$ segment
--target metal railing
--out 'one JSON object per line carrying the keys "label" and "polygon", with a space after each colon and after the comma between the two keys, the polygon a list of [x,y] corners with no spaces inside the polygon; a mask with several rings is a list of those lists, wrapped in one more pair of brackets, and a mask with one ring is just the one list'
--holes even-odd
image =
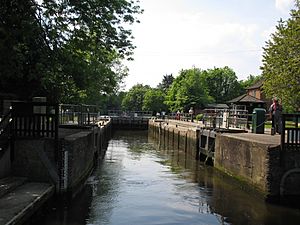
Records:
{"label": "metal railing", "polygon": [[79,105],[71,104],[60,104],[59,107],[59,111],[60,125],[68,125],[87,126],[92,125],[96,123],[98,118],[100,114],[97,109],[97,105],[87,105],[83,104]]}
{"label": "metal railing", "polygon": [[203,119],[204,117],[204,126],[208,128],[213,128],[211,129],[220,128],[228,129],[232,128],[247,129],[248,121],[248,117],[249,115],[247,110],[239,109],[205,109]]}
{"label": "metal railing", "polygon": [[[11,120],[12,122],[11,115],[11,110],[9,110],[0,120],[0,157],[3,155],[8,148],[10,144],[11,136]],[[12,160],[12,157],[11,158]]]}
{"label": "metal railing", "polygon": [[300,113],[289,114],[283,113],[282,116],[282,125],[281,142],[281,146],[282,150],[300,150],[300,129],[299,125],[300,121]]}
{"label": "metal railing", "polygon": [[151,118],[153,113],[152,111],[130,111],[114,110],[108,110],[107,114],[108,116],[113,118],[114,117],[138,117]]}

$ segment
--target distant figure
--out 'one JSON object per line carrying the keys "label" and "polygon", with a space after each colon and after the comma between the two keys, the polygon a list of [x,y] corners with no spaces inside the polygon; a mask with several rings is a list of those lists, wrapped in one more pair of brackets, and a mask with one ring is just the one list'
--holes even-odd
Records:
{"label": "distant figure", "polygon": [[160,118],[160,113],[158,112],[157,111],[156,116],[157,119]]}
{"label": "distant figure", "polygon": [[166,112],[164,111],[161,112],[162,118],[163,119],[165,119],[165,116]]}
{"label": "distant figure", "polygon": [[178,110],[176,114],[176,119],[179,120],[180,120],[180,111]]}
{"label": "distant figure", "polygon": [[273,102],[270,107],[269,110],[270,115],[272,119],[272,128],[271,133],[272,135],[276,133],[277,133],[281,134],[282,128],[282,123],[281,119],[282,111],[282,107],[279,102],[277,98],[275,96],[273,99]]}
{"label": "distant figure", "polygon": [[193,117],[194,111],[192,106],[189,111],[189,114],[191,118],[191,122],[193,122]]}

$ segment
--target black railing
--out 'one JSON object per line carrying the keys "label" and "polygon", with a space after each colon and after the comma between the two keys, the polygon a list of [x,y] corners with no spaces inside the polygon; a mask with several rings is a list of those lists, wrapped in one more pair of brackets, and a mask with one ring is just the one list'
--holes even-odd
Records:
{"label": "black railing", "polygon": [[113,118],[114,117],[136,117],[151,118],[153,113],[152,111],[130,111],[114,110],[108,110],[107,114],[108,116]]}
{"label": "black railing", "polygon": [[27,137],[31,138],[42,137],[46,137],[58,139],[58,114],[59,116],[58,104],[53,104],[38,102],[12,102],[12,120],[13,124],[12,128],[14,137]]}
{"label": "black railing", "polygon": [[281,146],[282,150],[300,150],[300,128],[298,124],[299,124],[300,120],[300,113],[297,113],[293,114],[282,114],[282,125],[281,142]]}
{"label": "black railing", "polygon": [[[11,110],[9,110],[8,113],[7,113],[1,118],[0,123],[0,158],[8,148],[10,144],[11,136],[11,120],[12,122],[11,115]],[[11,155],[11,159],[13,159],[13,155]]]}
{"label": "black railing", "polygon": [[59,105],[60,125],[70,125],[83,126],[87,126],[95,124],[97,120],[99,114],[96,105],[88,105],[80,104],[82,105],[68,104],[63,104]]}

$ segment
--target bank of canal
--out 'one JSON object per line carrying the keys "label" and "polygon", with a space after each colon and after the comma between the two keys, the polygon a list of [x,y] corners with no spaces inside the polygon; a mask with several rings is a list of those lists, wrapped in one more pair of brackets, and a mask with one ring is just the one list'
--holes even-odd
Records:
{"label": "bank of canal", "polygon": [[109,143],[105,158],[99,165],[90,178],[84,191],[75,198],[69,206],[59,207],[51,209],[37,224],[52,225],[76,225],[80,224],[99,225],[172,224],[172,225],[201,224],[213,225],[218,224],[250,224],[257,225],[261,224],[284,225],[300,224],[300,210],[269,204],[254,194],[242,189],[225,176],[223,176],[213,168],[203,165],[187,156],[184,152],[171,149],[162,149],[153,141],[149,138],[147,132],[139,131],[120,131],[115,133]]}

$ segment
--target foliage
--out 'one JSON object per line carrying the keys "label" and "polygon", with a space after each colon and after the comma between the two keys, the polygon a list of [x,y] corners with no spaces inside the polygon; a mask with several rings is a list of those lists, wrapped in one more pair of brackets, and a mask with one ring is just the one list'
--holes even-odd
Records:
{"label": "foliage", "polygon": [[262,76],[260,75],[255,76],[253,75],[249,75],[246,80],[244,80],[240,81],[241,86],[244,88],[244,89],[249,87],[253,85],[258,82],[258,81],[262,79]]}
{"label": "foliage", "polygon": [[18,94],[30,99],[33,95],[44,94],[56,101],[93,103],[103,98],[103,94],[110,94],[117,90],[123,78],[127,75],[127,70],[119,63],[123,59],[131,59],[133,48],[131,31],[124,27],[137,21],[135,15],[143,12],[134,1],[120,0],[103,1],[99,0],[76,1],[52,0],[48,1],[20,0],[3,0],[0,6],[0,74],[1,78],[0,85],[1,90]]}
{"label": "foliage", "polygon": [[162,90],[156,89],[148,89],[144,96],[143,106],[142,109],[146,111],[153,111],[154,113],[158,112],[167,111],[167,107],[164,103],[165,98],[165,94]]}
{"label": "foliage", "polygon": [[234,71],[230,68],[226,66],[227,67],[221,68],[216,68],[207,70],[207,73],[205,73],[205,81],[208,88],[208,92],[211,97],[213,97],[216,103],[225,103],[225,102],[234,98],[242,94],[243,93],[243,89],[241,85],[237,80],[237,77]]}
{"label": "foliage", "polygon": [[31,1],[15,1],[3,0],[0,5],[0,85],[1,92],[9,92],[14,93],[20,96],[26,96],[32,94],[40,94],[41,90],[40,89],[42,76],[47,76],[50,68],[48,64],[49,60],[47,56],[49,52],[45,43],[41,35],[42,31],[37,20],[35,18],[35,8]]}
{"label": "foliage", "polygon": [[169,88],[172,84],[174,80],[174,78],[172,74],[169,75],[167,74],[163,76],[163,78],[162,82],[158,84],[157,88],[161,90],[162,90],[165,94]]}
{"label": "foliage", "polygon": [[182,70],[177,78],[176,77],[167,93],[165,104],[166,103],[171,111],[185,110],[186,111],[191,107],[198,108],[202,107],[206,104],[212,102],[213,100],[208,94],[206,85],[204,81],[204,76],[206,72],[196,68],[191,69]]}
{"label": "foliage", "polygon": [[144,102],[144,97],[147,91],[151,89],[150,86],[146,85],[145,86],[141,84],[136,84],[128,91],[122,101],[122,106],[123,110],[138,111],[142,111],[143,106]]}
{"label": "foliage", "polygon": [[202,114],[197,114],[195,118],[195,120],[200,121],[203,119],[204,115]]}
{"label": "foliage", "polygon": [[299,110],[300,106],[300,51],[300,10],[298,3],[297,8],[291,11],[291,17],[286,21],[280,21],[276,28],[276,32],[272,34],[271,39],[266,44],[263,55],[263,60],[262,73],[264,81],[263,87],[267,97],[271,97],[276,96],[280,98],[285,109],[294,110]]}

